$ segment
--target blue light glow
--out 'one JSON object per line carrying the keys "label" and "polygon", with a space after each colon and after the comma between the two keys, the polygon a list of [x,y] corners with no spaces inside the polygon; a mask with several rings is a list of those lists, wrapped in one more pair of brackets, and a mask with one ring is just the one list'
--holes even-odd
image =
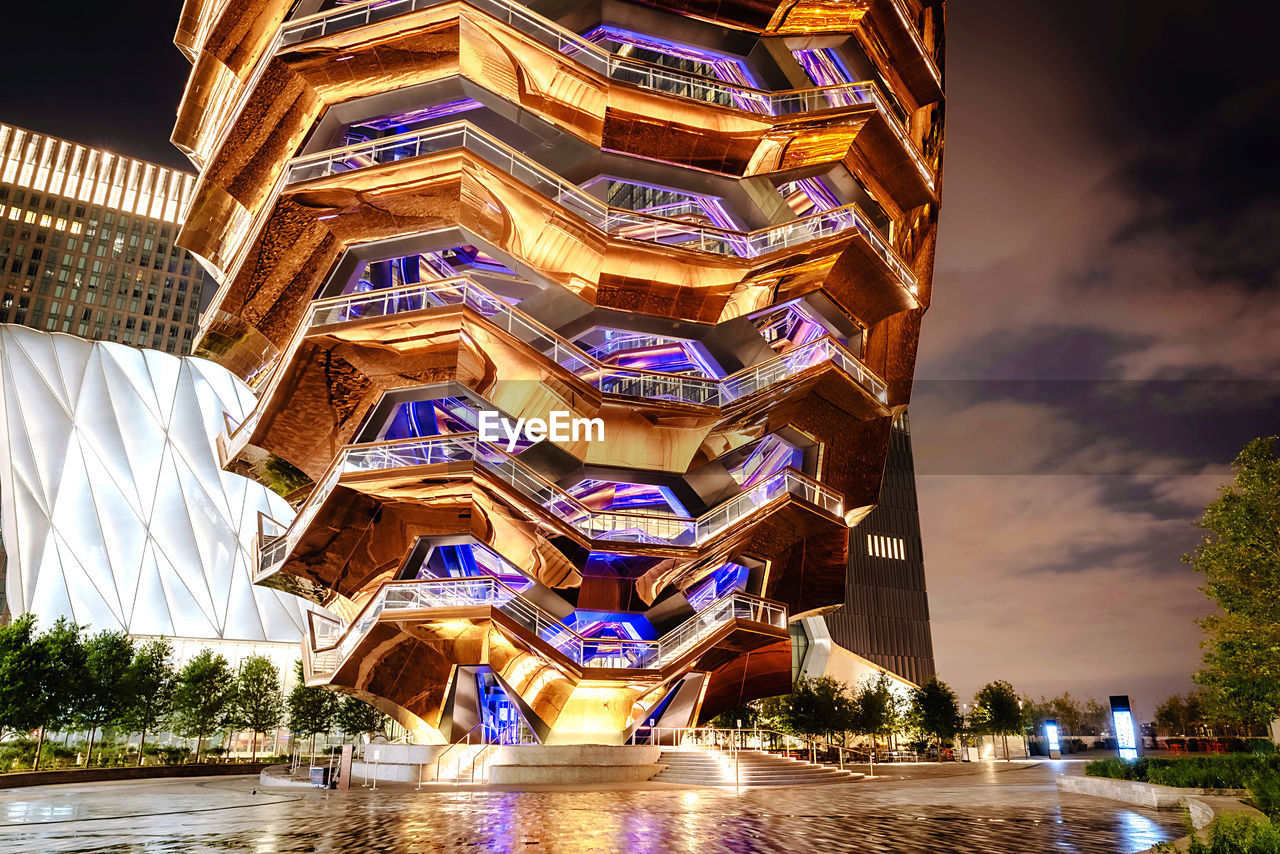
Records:
{"label": "blue light glow", "polygon": [[1128,760],[1136,760],[1138,756],[1136,733],[1131,711],[1127,709],[1113,709],[1112,714],[1115,731],[1119,757]]}
{"label": "blue light glow", "polygon": [[751,571],[740,563],[728,562],[714,570],[711,576],[696,586],[686,597],[691,607],[699,611],[716,601],[731,591],[745,590]]}

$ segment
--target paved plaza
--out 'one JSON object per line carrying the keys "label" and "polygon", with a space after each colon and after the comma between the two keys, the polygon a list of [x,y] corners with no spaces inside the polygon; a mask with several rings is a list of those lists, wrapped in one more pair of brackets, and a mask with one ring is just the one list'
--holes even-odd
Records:
{"label": "paved plaza", "polygon": [[1028,763],[894,767],[882,779],[847,784],[744,790],[648,790],[424,793],[357,790],[348,793],[275,789],[254,793],[256,778],[201,778],[0,790],[0,851],[7,852],[363,852],[513,851],[528,852],[795,852],[817,854],[833,851],[886,852],[1135,852],[1180,834],[1180,817],[1057,792],[1053,776],[1062,769],[1079,770],[1081,763]]}

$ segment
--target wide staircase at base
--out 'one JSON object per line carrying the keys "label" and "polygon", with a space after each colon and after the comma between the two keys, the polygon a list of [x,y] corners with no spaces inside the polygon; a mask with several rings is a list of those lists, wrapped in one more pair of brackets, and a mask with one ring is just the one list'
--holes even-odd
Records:
{"label": "wide staircase at base", "polygon": [[654,781],[709,786],[773,786],[847,782],[865,775],[753,750],[739,751],[735,754],[729,751],[709,749],[667,749],[662,752],[658,763],[667,767],[650,779]]}

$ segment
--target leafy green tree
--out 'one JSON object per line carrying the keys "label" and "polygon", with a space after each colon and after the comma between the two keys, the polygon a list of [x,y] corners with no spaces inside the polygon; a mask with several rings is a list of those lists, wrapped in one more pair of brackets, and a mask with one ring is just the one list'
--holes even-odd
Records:
{"label": "leafy green tree", "polygon": [[789,731],[811,737],[824,736],[827,741],[833,741],[835,733],[843,734],[853,729],[855,721],[855,706],[852,696],[845,685],[830,677],[819,677],[812,679],[802,679],[797,682],[787,702],[785,713],[785,726]]}
{"label": "leafy green tree", "polygon": [[124,679],[127,702],[122,722],[140,734],[138,753],[138,766],[143,764],[145,740],[147,733],[155,731],[167,723],[172,712],[175,691],[177,686],[177,673],[174,663],[172,646],[167,637],[144,642],[136,651]]}
{"label": "leafy green tree", "polygon": [[348,736],[357,736],[367,734],[375,734],[384,730],[387,716],[371,705],[356,697],[349,696],[342,699],[337,709],[334,722],[339,729]]}
{"label": "leafy green tree", "polygon": [[898,699],[892,689],[893,682],[887,674],[881,672],[876,677],[865,680],[856,691],[854,702],[854,731],[871,737],[873,756],[877,748],[877,739],[882,736],[886,739],[899,729],[903,721],[903,712]]}
{"label": "leafy green tree", "polygon": [[1203,726],[1204,720],[1199,696],[1193,691],[1184,697],[1176,694],[1171,696],[1157,706],[1155,714],[1155,721],[1158,726],[1168,731],[1169,735],[1183,735],[1194,734],[1197,728]]}
{"label": "leafy green tree", "polygon": [[23,614],[6,626],[0,626],[0,739],[12,734],[27,733],[43,726],[44,718],[41,696],[48,662],[45,647],[36,639],[34,615]]}
{"label": "leafy green tree", "polygon": [[1004,680],[998,680],[985,684],[974,697],[975,709],[973,715],[973,721],[977,731],[1003,736],[1005,759],[1010,760],[1007,735],[1019,733],[1023,726],[1022,710],[1019,705],[1019,699],[1011,684]]}
{"label": "leafy green tree", "polygon": [[84,644],[86,678],[80,693],[76,716],[77,723],[91,729],[85,763],[87,767],[91,762],[97,729],[118,723],[124,715],[129,703],[125,680],[134,656],[133,643],[127,634],[121,631],[103,630],[88,637]]}
{"label": "leafy green tree", "polygon": [[225,658],[209,649],[203,649],[184,666],[180,672],[174,700],[176,729],[183,737],[197,737],[196,757],[198,761],[201,756],[203,741],[215,732],[224,721],[228,707],[234,699],[235,677]]}
{"label": "leafy green tree", "polygon": [[1095,698],[1091,697],[1086,702],[1081,714],[1080,734],[1085,735],[1098,736],[1108,729],[1108,723],[1110,719],[1110,711],[1109,706],[1105,705]]}
{"label": "leafy green tree", "polygon": [[1232,463],[1233,482],[1223,486],[1217,499],[1209,503],[1197,525],[1207,533],[1192,554],[1183,557],[1206,580],[1202,590],[1221,610],[1198,621],[1205,633],[1203,668],[1193,677],[1203,690],[1203,699],[1217,718],[1253,730],[1275,719],[1280,708],[1280,462],[1275,455],[1276,436],[1250,441]]}
{"label": "leafy green tree", "polygon": [[256,759],[258,735],[279,726],[284,718],[284,701],[278,668],[266,656],[252,655],[242,661],[237,678],[235,700],[239,718],[252,733],[251,761]]}
{"label": "leafy green tree", "polygon": [[960,729],[962,721],[957,694],[945,683],[935,677],[911,693],[909,717],[912,723],[919,731],[934,738],[940,759],[942,754],[942,743],[955,737]]}
{"label": "leafy green tree", "polygon": [[319,733],[327,733],[332,729],[339,706],[339,697],[333,692],[323,688],[305,686],[302,665],[300,661],[294,663],[297,681],[287,700],[290,731],[296,736],[311,739],[311,752],[314,756],[315,738]]}
{"label": "leafy green tree", "polygon": [[38,697],[40,732],[33,769],[38,771],[46,733],[50,730],[59,730],[73,725],[89,678],[86,661],[85,639],[82,627],[63,616],[39,636],[38,642],[43,649],[47,665],[43,673]]}

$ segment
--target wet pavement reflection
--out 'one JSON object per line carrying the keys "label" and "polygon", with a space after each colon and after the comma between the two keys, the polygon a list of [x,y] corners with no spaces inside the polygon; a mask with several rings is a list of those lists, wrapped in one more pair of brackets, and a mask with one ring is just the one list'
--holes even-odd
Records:
{"label": "wet pavement reflection", "polygon": [[832,785],[742,790],[673,790],[414,793],[359,790],[348,793],[274,789],[253,793],[253,778],[217,778],[89,784],[0,791],[0,851],[97,852],[390,852],[485,851],[508,852],[795,852],[817,854],[833,851],[886,852],[1136,852],[1181,834],[1179,816],[1058,792],[1053,781],[1062,763],[996,765],[981,766],[925,766],[891,771],[881,780]]}

